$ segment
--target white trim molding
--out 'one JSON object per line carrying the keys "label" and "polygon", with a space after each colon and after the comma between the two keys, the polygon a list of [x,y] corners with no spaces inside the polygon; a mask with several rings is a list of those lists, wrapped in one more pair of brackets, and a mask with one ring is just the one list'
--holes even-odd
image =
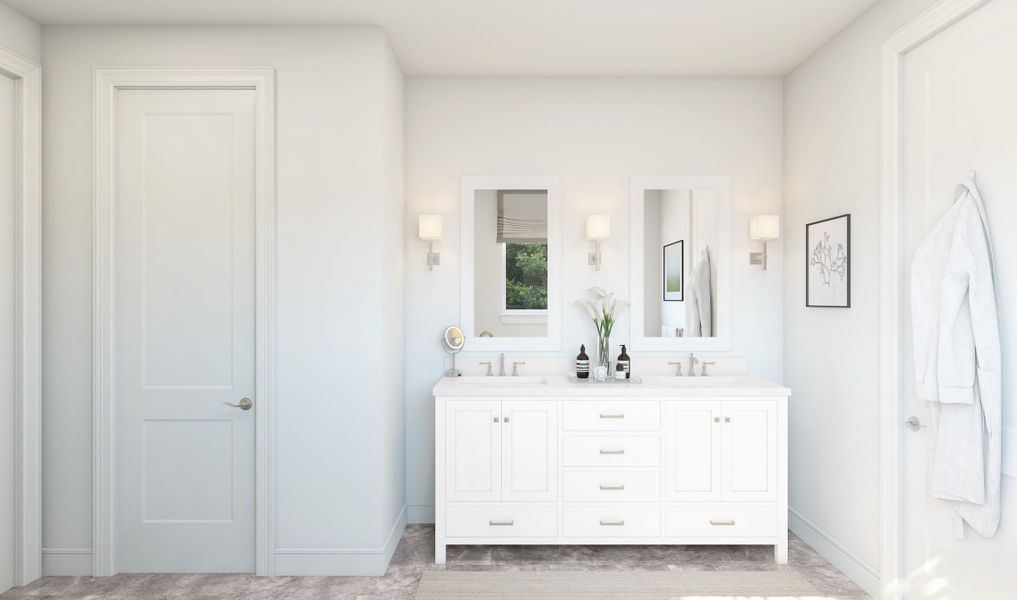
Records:
{"label": "white trim molding", "polygon": [[103,67],[94,70],[93,337],[93,574],[99,577],[116,573],[115,531],[116,517],[116,448],[114,378],[113,364],[115,331],[114,280],[114,184],[113,144],[117,92],[121,89],[170,89],[175,88],[244,89],[256,91],[256,177],[255,194],[256,311],[255,334],[256,397],[258,401],[255,430],[256,575],[273,575],[274,513],[274,443],[272,426],[275,407],[275,315],[276,149],[274,68],[269,67]]}
{"label": "white trim molding", "polygon": [[793,532],[850,579],[869,594],[876,598],[880,585],[880,578],[878,570],[849,549],[825,531],[806,518],[793,508],[789,508],[789,529]]}
{"label": "white trim molding", "polygon": [[40,577],[42,572],[41,533],[41,174],[41,69],[38,65],[0,46],[0,75],[12,78],[14,85],[15,126],[14,173],[14,338],[14,503],[14,584],[21,587]]}
{"label": "white trim molding", "polygon": [[42,572],[44,576],[90,576],[93,571],[92,556],[93,552],[92,548],[42,548]]}
{"label": "white trim molding", "polygon": [[276,574],[282,576],[380,576],[384,575],[407,525],[408,505],[404,503],[383,544],[379,547],[357,548],[277,548],[275,552]]}
{"label": "white trim molding", "polygon": [[903,423],[900,388],[902,375],[906,370],[900,361],[901,351],[900,329],[904,308],[901,303],[901,286],[905,267],[902,263],[901,240],[900,156],[901,148],[901,75],[903,58],[909,52],[988,2],[990,0],[943,0],[891,35],[881,46],[881,175],[880,234],[880,374],[879,381],[881,454],[880,458],[881,548],[881,593],[883,598],[896,599],[901,597],[901,590],[894,584],[900,579],[902,566],[901,557],[902,533],[901,527],[902,493],[901,435]]}

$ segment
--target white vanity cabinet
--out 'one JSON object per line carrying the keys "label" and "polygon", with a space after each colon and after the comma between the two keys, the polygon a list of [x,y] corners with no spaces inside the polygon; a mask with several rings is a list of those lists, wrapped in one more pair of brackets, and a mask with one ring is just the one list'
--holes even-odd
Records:
{"label": "white vanity cabinet", "polygon": [[690,382],[688,386],[607,384],[576,384],[550,376],[542,385],[487,385],[479,378],[444,379],[435,386],[436,480],[436,562],[444,564],[447,544],[738,544],[774,545],[776,562],[787,562],[787,408],[790,389],[743,377],[724,385]]}
{"label": "white vanity cabinet", "polygon": [[451,400],[445,404],[445,477],[446,501],[554,501],[557,495],[557,403],[552,401],[516,400]]}

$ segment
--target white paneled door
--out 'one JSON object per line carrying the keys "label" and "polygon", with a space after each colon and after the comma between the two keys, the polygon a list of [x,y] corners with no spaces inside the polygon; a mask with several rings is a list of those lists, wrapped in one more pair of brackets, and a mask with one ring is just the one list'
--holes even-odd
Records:
{"label": "white paneled door", "polygon": [[501,499],[501,400],[457,400],[447,402],[446,419],[446,476],[447,480],[446,499],[451,500],[474,500],[481,501]]}
{"label": "white paneled door", "polygon": [[722,435],[721,414],[721,401],[673,401],[667,403],[667,496],[668,501],[721,500]]}
{"label": "white paneled door", "polygon": [[15,263],[15,119],[15,85],[12,79],[0,72],[0,593],[10,588],[14,581],[14,522],[15,404],[15,306],[14,301]]}
{"label": "white paneled door", "polygon": [[258,407],[255,390],[255,90],[127,89],[117,91],[114,120],[114,262],[116,442],[117,469],[115,570],[125,572],[253,572],[255,549],[254,479],[255,417]]}
{"label": "white paneled door", "polygon": [[508,501],[522,500],[537,501],[548,501],[557,499],[557,403],[547,401],[507,400],[502,402],[503,429],[502,438],[502,499]]}
{"label": "white paneled door", "polygon": [[[995,251],[998,300],[1003,356],[1003,452],[1017,443],[1017,398],[1014,383],[1017,367],[1014,342],[1017,338],[1017,245],[1013,241],[1017,220],[1017,6],[1015,0],[991,0],[905,54],[901,67],[901,189],[902,256],[906,282],[910,277],[910,264],[918,244],[953,202],[955,186],[973,170],[984,200]],[[996,599],[1012,598],[1017,587],[1017,498],[1014,485],[1015,463],[1004,461],[1002,521],[995,538],[987,539],[968,529],[966,539],[956,539],[946,504],[930,495],[934,435],[929,402],[917,400],[914,379],[909,285],[902,284],[905,317],[902,321],[902,407],[904,420],[913,415],[919,420],[913,431],[900,423],[902,434],[902,577],[898,583],[905,598],[951,599],[964,598]]]}

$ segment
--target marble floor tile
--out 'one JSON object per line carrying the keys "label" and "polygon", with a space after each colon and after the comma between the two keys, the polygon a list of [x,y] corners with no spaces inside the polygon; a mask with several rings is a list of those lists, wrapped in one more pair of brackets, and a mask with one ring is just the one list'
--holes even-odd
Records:
{"label": "marble floor tile", "polygon": [[869,597],[797,536],[789,536],[789,565],[774,564],[772,547],[764,546],[449,546],[447,565],[434,565],[434,527],[429,525],[411,525],[405,530],[384,577],[285,577],[261,578],[240,574],[125,574],[104,578],[78,577],[45,577],[22,588],[15,588],[0,596],[0,600],[412,600],[423,572],[430,570],[480,571],[594,571],[639,570],[713,571],[794,570],[800,573],[830,600],[858,600]]}

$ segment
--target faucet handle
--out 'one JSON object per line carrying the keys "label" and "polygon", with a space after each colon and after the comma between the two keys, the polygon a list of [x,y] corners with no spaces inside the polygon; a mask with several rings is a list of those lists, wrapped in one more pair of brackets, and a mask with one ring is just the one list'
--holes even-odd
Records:
{"label": "faucet handle", "polygon": [[669,365],[672,365],[676,367],[676,376],[680,376],[679,377],[683,375],[682,370],[682,363],[679,361],[675,362],[668,362]]}
{"label": "faucet handle", "polygon": [[482,365],[486,365],[487,369],[486,370],[486,376],[490,377],[493,376],[492,363],[492,361],[482,361],[477,364]]}
{"label": "faucet handle", "polygon": [[519,376],[518,367],[520,365],[524,365],[527,363],[523,362],[517,361],[513,363],[513,367],[512,376]]}
{"label": "faucet handle", "polygon": [[701,367],[701,375],[703,376],[707,376],[707,370],[708,366],[716,365],[716,361],[703,361]]}

